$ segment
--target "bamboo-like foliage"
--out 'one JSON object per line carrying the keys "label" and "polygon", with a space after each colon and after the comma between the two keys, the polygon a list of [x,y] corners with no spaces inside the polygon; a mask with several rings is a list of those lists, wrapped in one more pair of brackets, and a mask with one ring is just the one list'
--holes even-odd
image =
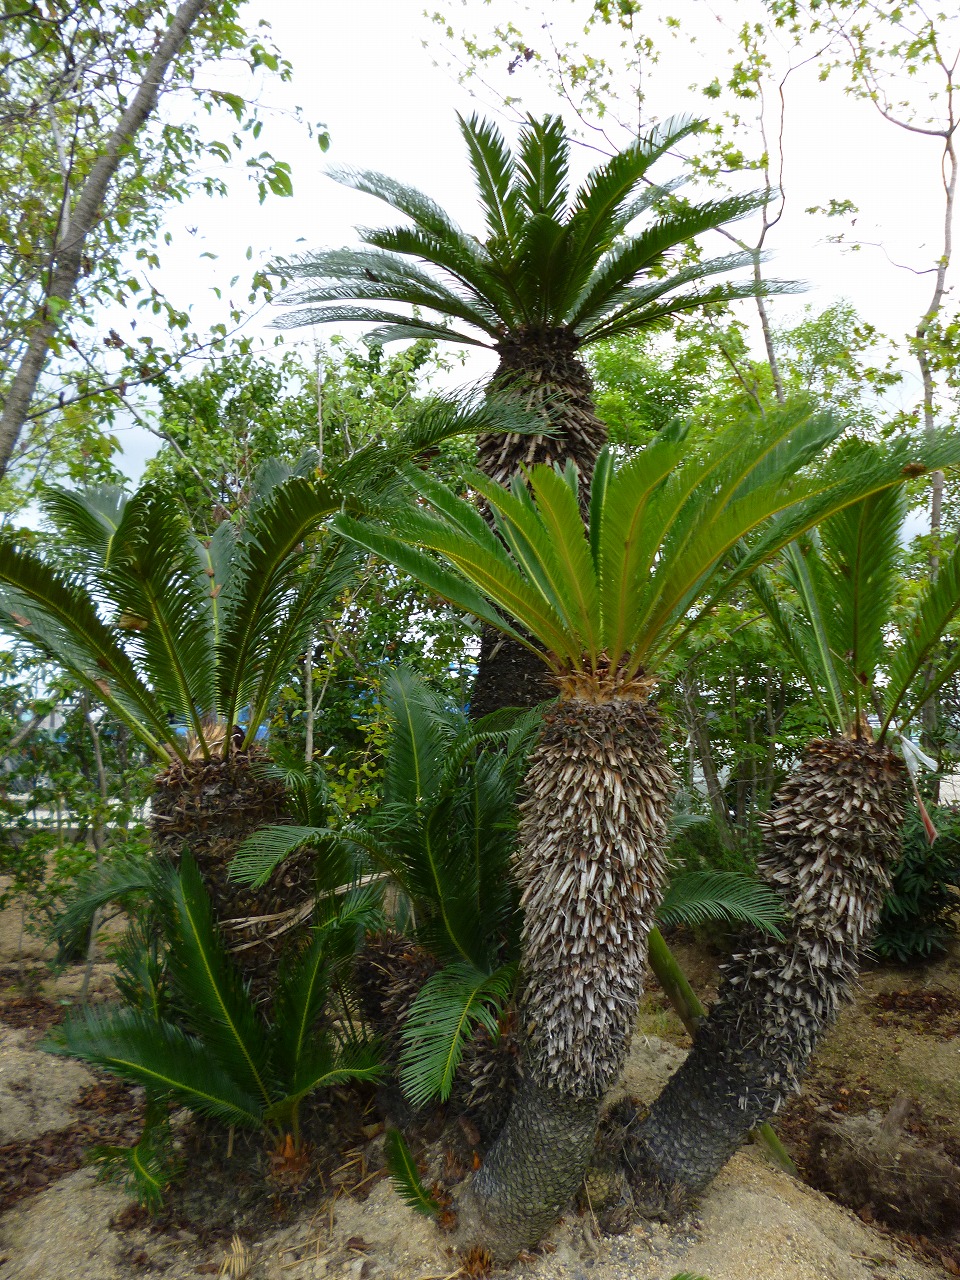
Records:
{"label": "bamboo-like foliage", "polygon": [[592,171],[575,192],[569,181],[570,146],[559,117],[527,118],[513,153],[494,124],[475,116],[459,119],[487,232],[482,240],[464,231],[428,196],[380,173],[335,169],[330,176],[347,186],[378,199],[409,220],[407,225],[359,230],[364,248],[313,252],[283,264],[287,276],[304,281],[282,300],[300,309],[276,322],[282,326],[352,321],[376,325],[369,338],[380,342],[420,336],[495,348],[511,342],[534,346],[551,332],[564,331],[574,347],[663,322],[663,318],[720,301],[785,290],[784,285],[728,282],[697,288],[704,281],[754,264],[750,254],[737,253],[676,266],[678,251],[693,238],[760,208],[769,196],[762,193],[667,208],[666,196],[679,184],[656,185],[649,180],[650,169],[670,150],[705,124],[688,116],[671,119]]}

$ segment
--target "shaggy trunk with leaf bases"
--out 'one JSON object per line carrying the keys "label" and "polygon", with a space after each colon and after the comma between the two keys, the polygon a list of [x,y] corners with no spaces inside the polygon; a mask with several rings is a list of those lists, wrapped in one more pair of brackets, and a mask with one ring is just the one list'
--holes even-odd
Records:
{"label": "shaggy trunk with leaf bases", "polygon": [[255,751],[233,751],[225,758],[176,760],[155,779],[152,801],[153,846],[177,867],[185,848],[191,851],[210,897],[230,955],[259,998],[267,997],[274,987],[279,955],[290,941],[300,908],[312,901],[314,890],[311,858],[305,851],[285,860],[263,887],[253,890],[228,878],[229,865],[241,843],[260,827],[289,820],[282,782],[266,776],[255,766],[265,760]]}
{"label": "shaggy trunk with leaf bases", "polygon": [[598,701],[586,687],[568,691],[547,718],[527,771],[517,866],[524,909],[522,964],[523,982],[519,1019],[524,1077],[506,1123],[461,1203],[460,1218],[464,1237],[484,1243],[496,1260],[508,1261],[540,1239],[578,1188],[590,1156],[602,1098],[619,1073],[629,1047],[641,994],[647,937],[662,890],[666,867],[663,854],[673,777],[661,739],[658,716],[646,705],[643,687]]}
{"label": "shaggy trunk with leaf bases", "polygon": [[[591,378],[577,353],[579,343],[567,328],[538,332],[522,331],[498,344],[500,362],[491,384],[491,392],[499,397],[518,398],[525,408],[541,414],[552,431],[546,435],[484,434],[478,442],[477,465],[482,472],[507,489],[520,468],[542,463],[564,467],[571,462],[577,467],[582,514],[586,517],[591,483],[597,458],[607,439],[607,427],[596,415]],[[531,708],[554,697],[556,690],[543,663],[523,645],[489,627],[482,626],[478,672],[470,696],[470,714],[474,719],[507,707]]]}
{"label": "shaggy trunk with leaf bases", "polygon": [[606,425],[596,416],[591,379],[577,353],[580,342],[566,327],[539,331],[521,329],[497,345],[500,361],[491,383],[491,392],[501,398],[519,398],[524,407],[543,416],[551,432],[546,435],[487,434],[479,437],[477,465],[481,471],[506,488],[519,469],[539,463],[566,465],[571,460],[578,470],[584,515],[597,458],[607,439]]}
{"label": "shaggy trunk with leaf bases", "polygon": [[697,1193],[708,1185],[753,1129],[774,1114],[797,1085],[824,1030],[831,1023],[857,976],[862,948],[874,930],[899,851],[905,792],[905,767],[889,749],[860,739],[833,738],[811,743],[801,767],[780,789],[764,825],[764,847],[758,868],[761,877],[783,896],[789,915],[784,941],[748,933],[724,968],[718,998],[697,1035],[691,1053],[628,1139],[625,1150],[628,1172],[641,1198],[659,1200],[664,1190]]}

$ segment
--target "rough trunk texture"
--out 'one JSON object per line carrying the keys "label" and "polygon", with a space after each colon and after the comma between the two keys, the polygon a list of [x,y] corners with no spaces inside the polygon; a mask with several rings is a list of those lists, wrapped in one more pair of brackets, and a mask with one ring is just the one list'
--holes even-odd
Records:
{"label": "rough trunk texture", "polygon": [[783,943],[756,933],[747,933],[723,970],[718,999],[696,1037],[693,1049],[644,1119],[635,1125],[624,1149],[631,1177],[644,1199],[676,1185],[693,1194],[707,1186],[754,1128],[771,1117],[796,1087],[821,1035],[849,994],[858,971],[860,952],[873,931],[899,851],[905,794],[903,765],[888,749],[860,740],[832,739],[811,743],[801,767],[781,788],[764,823],[764,848],[758,870],[767,883],[784,897],[789,916]]}
{"label": "rough trunk texture", "polygon": [[465,1198],[464,1233],[505,1262],[537,1241],[578,1186],[591,1152],[601,1099],[621,1069],[629,1045],[641,993],[647,935],[663,888],[665,840],[674,778],[661,740],[659,718],[638,698],[619,697],[598,703],[579,697],[565,697],[547,716],[526,777],[517,865],[524,915],[519,1037],[523,1060],[521,1088],[503,1129]]}
{"label": "rough trunk texture", "polygon": [[[253,752],[233,752],[225,758],[178,760],[156,779],[152,803],[152,825],[155,848],[177,864],[184,849],[189,849],[197,863],[232,955],[258,996],[266,996],[272,987],[278,955],[296,934],[295,915],[314,901],[312,857],[307,853],[286,859],[263,888],[253,890],[228,879],[228,866],[241,842],[263,825],[281,822],[287,818],[283,785],[253,770],[259,756]],[[230,922],[257,919],[256,923],[242,929]]]}
{"label": "rough trunk texture", "polygon": [[[522,465],[574,462],[579,472],[581,508],[586,517],[591,482],[596,460],[607,439],[606,427],[595,414],[590,376],[576,354],[577,342],[565,329],[535,333],[519,333],[499,345],[500,363],[491,383],[491,392],[517,397],[531,409],[539,410],[553,429],[554,435],[485,434],[479,440],[477,462],[479,469],[506,488]],[[531,707],[550,699],[556,693],[548,681],[546,666],[522,646],[484,627],[482,633],[479,671],[471,694],[470,713],[475,718],[506,707]]]}
{"label": "rough trunk texture", "polygon": [[525,1079],[514,1100],[506,1126],[457,1206],[459,1240],[484,1246],[496,1263],[511,1262],[521,1250],[534,1247],[559,1217],[581,1183],[593,1146],[599,1110],[598,1100],[572,1097]]}
{"label": "rough trunk texture", "polygon": [[584,365],[577,357],[577,339],[565,329],[515,333],[498,345],[500,362],[490,387],[496,394],[516,397],[531,409],[540,412],[554,433],[550,435],[485,434],[479,439],[477,467],[506,488],[521,465],[573,461],[579,471],[581,494],[588,495],[597,457],[607,438],[606,428],[596,414],[592,396],[592,384]]}
{"label": "rough trunk texture", "polygon": [[549,671],[544,662],[522,645],[490,627],[483,626],[481,632],[481,646],[478,672],[470,695],[469,712],[471,719],[478,719],[490,713],[508,707],[532,708],[556,696],[556,688],[550,678]]}

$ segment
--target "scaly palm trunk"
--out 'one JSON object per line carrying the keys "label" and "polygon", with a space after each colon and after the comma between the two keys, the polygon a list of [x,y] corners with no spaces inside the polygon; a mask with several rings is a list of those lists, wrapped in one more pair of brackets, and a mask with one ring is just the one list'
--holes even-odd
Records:
{"label": "scaly palm trunk", "polygon": [[464,1238],[483,1243],[498,1261],[506,1261],[538,1241],[579,1185],[592,1149],[601,1100],[620,1071],[629,1046],[641,994],[647,936],[661,895],[666,863],[663,856],[673,782],[656,715],[645,703],[643,692],[600,699],[596,690],[583,687],[565,696],[547,716],[525,782],[517,869],[524,911],[522,963],[523,987],[519,1016],[523,1079],[506,1124],[460,1205]]}
{"label": "scaly palm trunk", "polygon": [[[479,438],[477,468],[506,488],[522,466],[573,462],[578,468],[582,509],[585,516],[596,459],[607,440],[607,429],[596,415],[591,378],[577,354],[577,340],[564,328],[537,333],[525,332],[512,335],[497,346],[501,360],[491,383],[491,393],[519,398],[529,409],[540,412],[553,430],[553,435],[486,434]],[[486,627],[482,629],[479,668],[471,695],[470,712],[474,719],[507,706],[532,707],[554,696],[544,664],[520,644]]]}
{"label": "scaly palm trunk", "polygon": [[287,820],[283,784],[256,771],[258,753],[233,751],[224,758],[177,760],[155,779],[152,801],[152,831],[155,848],[177,864],[185,847],[191,849],[221,925],[226,925],[225,940],[244,975],[251,981],[256,996],[266,997],[273,987],[278,956],[291,937],[283,919],[267,919],[247,930],[232,929],[228,922],[255,917],[276,917],[313,901],[312,861],[308,855],[285,860],[264,888],[253,890],[228,878],[229,865],[241,842],[262,826]]}
{"label": "scaly palm trunk", "polygon": [[753,1129],[773,1115],[798,1084],[821,1035],[848,996],[858,972],[861,949],[874,930],[900,848],[905,793],[903,765],[889,749],[861,740],[835,738],[811,743],[799,770],[782,786],[765,821],[760,874],[785,900],[789,916],[783,943],[757,933],[746,936],[724,969],[717,1001],[698,1033],[691,1053],[628,1139],[625,1155],[635,1187],[646,1196],[677,1188],[694,1194],[708,1185]]}

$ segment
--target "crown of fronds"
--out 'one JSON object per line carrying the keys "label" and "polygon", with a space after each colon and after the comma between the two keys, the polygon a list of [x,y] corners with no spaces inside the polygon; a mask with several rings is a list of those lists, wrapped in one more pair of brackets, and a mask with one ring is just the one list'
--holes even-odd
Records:
{"label": "crown of fronds", "polygon": [[[930,662],[937,645],[960,612],[960,545],[942,559],[936,579],[925,586],[906,617],[898,617],[895,606],[908,505],[903,477],[898,484],[866,496],[826,519],[817,530],[786,547],[778,567],[790,591],[785,594],[770,571],[760,570],[752,577],[752,586],[779,639],[797,663],[829,724],[836,733],[856,732],[869,714],[879,713],[881,739],[894,721],[908,723],[922,704],[960,669],[960,650],[930,673]],[[849,452],[866,463],[879,452],[873,446],[855,445]],[[900,636],[891,646],[891,629]]]}
{"label": "crown of fronds", "polygon": [[705,124],[688,117],[673,118],[593,170],[575,192],[569,181],[570,146],[559,117],[529,118],[520,131],[517,149],[512,152],[494,124],[474,116],[459,119],[487,231],[483,241],[461,229],[435,202],[421,192],[379,173],[337,169],[330,176],[352,189],[374,196],[407,218],[408,225],[358,229],[365,248],[318,251],[283,264],[286,275],[304,282],[282,300],[301,308],[277,322],[280,326],[352,321],[376,325],[368,339],[381,342],[404,338],[443,338],[480,346],[495,346],[506,337],[535,339],[545,331],[563,329],[580,345],[663,322],[663,318],[721,301],[792,289],[779,282],[700,283],[755,263],[752,254],[738,253],[676,265],[677,252],[693,238],[760,208],[770,196],[762,193],[693,204],[666,199],[679,183],[651,184],[648,171],[668,151]]}
{"label": "crown of fronds", "polygon": [[44,505],[50,520],[81,562],[76,568],[0,537],[0,627],[40,657],[68,672],[161,759],[186,758],[192,747],[206,758],[231,746],[234,728],[242,721],[242,745],[249,746],[271,713],[278,692],[308,642],[309,633],[354,576],[357,554],[334,537],[309,540],[343,504],[356,509],[396,485],[398,468],[450,436],[467,432],[531,429],[529,417],[515,405],[443,400],[427,405],[415,421],[391,441],[367,445],[322,480],[274,461],[263,466],[244,524],[222,523],[210,539],[196,538],[174,495],[147,485],[129,497],[117,488],[47,492]]}
{"label": "crown of fronds", "polygon": [[508,492],[477,472],[468,481],[494,514],[492,530],[474,505],[423,474],[408,476],[418,500],[397,511],[386,525],[339,516],[333,523],[341,532],[417,578],[444,599],[510,635],[535,652],[558,675],[585,677],[578,692],[626,686],[641,673],[654,673],[682,634],[748,575],[803,533],[858,501],[900,483],[906,467],[910,474],[960,459],[960,440],[914,441],[906,437],[863,458],[844,449],[823,456],[841,429],[830,417],[791,407],[766,418],[736,422],[693,448],[681,429],[665,432],[650,446],[618,465],[609,449],[600,454],[593,481],[587,530],[579,513],[576,472],[539,466],[515,480]]}
{"label": "crown of fronds", "polygon": [[[376,1046],[365,1041],[349,1018],[323,1019],[334,976],[345,978],[344,967],[365,929],[378,927],[380,920],[378,894],[363,889],[328,899],[306,947],[290,958],[281,973],[277,994],[267,1014],[256,1005],[219,937],[207,893],[191,856],[185,852],[179,872],[164,863],[151,863],[145,873],[150,885],[151,904],[164,946],[163,969],[170,996],[157,1007],[143,991],[139,997],[128,986],[123,1004],[92,1007],[72,1014],[47,1048],[100,1065],[112,1073],[145,1086],[154,1099],[173,1101],[228,1124],[298,1134],[298,1112],[303,1099],[318,1089],[355,1079],[374,1080],[382,1073]],[[139,968],[126,957],[126,976],[134,986]]]}

